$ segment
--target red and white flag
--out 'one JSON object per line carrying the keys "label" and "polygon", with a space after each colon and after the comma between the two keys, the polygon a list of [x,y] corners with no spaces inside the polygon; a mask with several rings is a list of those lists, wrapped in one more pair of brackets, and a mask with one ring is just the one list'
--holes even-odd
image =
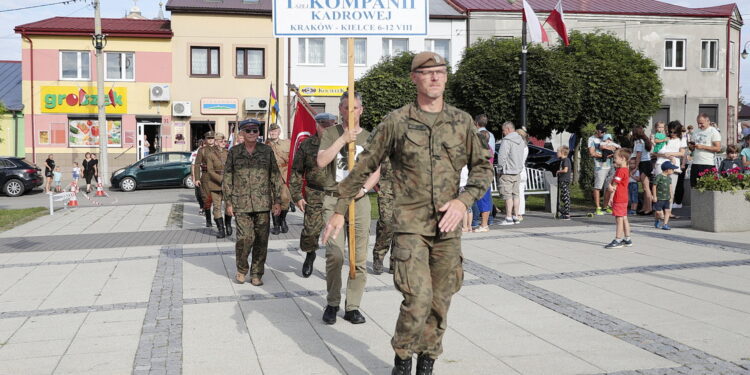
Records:
{"label": "red and white flag", "polygon": [[565,46],[569,46],[569,41],[565,23],[564,20],[564,16],[562,4],[562,0],[558,0],[556,5],[549,15],[546,21],[558,34],[564,42]]}
{"label": "red and white flag", "polygon": [[282,173],[286,173],[287,177],[286,181],[289,181],[295,153],[302,141],[316,134],[316,123],[314,117],[300,100],[297,103],[297,107],[293,122],[293,129],[291,139],[291,144],[289,156],[289,167],[287,171],[281,171]]}
{"label": "red and white flag", "polygon": [[538,18],[533,10],[526,0],[523,0],[523,20],[527,22],[527,26],[531,42],[535,42],[540,43],[549,41],[547,35]]}

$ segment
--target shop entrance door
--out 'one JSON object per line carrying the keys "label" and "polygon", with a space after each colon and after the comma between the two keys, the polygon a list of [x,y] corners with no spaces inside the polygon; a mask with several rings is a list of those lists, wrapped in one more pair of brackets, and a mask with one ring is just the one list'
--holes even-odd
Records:
{"label": "shop entrance door", "polygon": [[161,151],[161,123],[145,121],[141,121],[137,123],[137,141],[138,161],[148,155]]}
{"label": "shop entrance door", "polygon": [[198,146],[198,141],[204,138],[204,134],[209,131],[215,131],[215,122],[211,121],[196,121],[190,123],[190,144],[191,150],[195,150]]}

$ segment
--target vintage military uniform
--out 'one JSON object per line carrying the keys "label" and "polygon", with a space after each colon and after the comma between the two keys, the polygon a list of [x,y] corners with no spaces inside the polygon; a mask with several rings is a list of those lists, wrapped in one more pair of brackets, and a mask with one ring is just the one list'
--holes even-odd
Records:
{"label": "vintage military uniform", "polygon": [[393,203],[392,168],[389,159],[386,158],[381,165],[381,173],[378,185],[379,185],[378,195],[377,199],[379,212],[379,217],[376,227],[376,235],[375,244],[373,250],[373,270],[376,275],[382,273],[384,257],[391,248],[393,233]]}
{"label": "vintage military uniform", "polygon": [[[206,193],[210,195],[210,199],[209,204],[213,207],[212,212],[218,231],[217,238],[225,238],[225,219],[222,212],[222,206],[223,198],[222,189],[223,173],[226,162],[228,151],[222,147],[218,146],[214,146],[208,148],[204,155],[204,160],[208,171],[204,174],[207,176],[206,181],[201,183]],[[224,139],[223,135],[217,132],[217,138]]]}
{"label": "vintage military uniform", "polygon": [[[235,247],[237,272],[245,275],[249,270],[252,278],[260,279],[263,275],[267,251],[269,231],[269,212],[274,204],[280,204],[281,186],[283,184],[272,149],[264,144],[257,143],[252,154],[248,153],[244,144],[235,145],[229,150],[223,176],[223,191],[224,197],[231,206],[236,220],[237,239]],[[252,255],[251,265],[247,264],[251,251]]]}
{"label": "vintage military uniform", "polygon": [[[280,215],[272,218],[273,222],[272,234],[284,233],[288,233],[288,226],[286,222],[286,216],[289,209],[291,197],[289,189],[286,182],[288,169],[290,148],[290,140],[286,139],[281,139],[271,140],[270,138],[264,143],[272,148],[284,184],[282,187],[281,200],[282,211]],[[269,126],[269,130],[273,130],[280,129],[279,125],[273,124]]]}
{"label": "vintage military uniform", "polygon": [[[206,163],[207,153],[216,146],[210,146],[206,143],[204,146],[200,147],[197,153],[195,161],[195,169],[198,173],[197,179],[201,184],[200,188],[203,204],[203,208],[206,219],[206,227],[211,227],[211,209],[210,192],[207,191],[207,182],[209,178],[208,173],[207,165]],[[205,139],[214,139],[214,131],[210,131],[205,134]]]}
{"label": "vintage military uniform", "polygon": [[[416,353],[435,359],[442,353],[442,338],[447,326],[447,315],[452,295],[460,289],[463,279],[460,226],[450,233],[441,233],[438,224],[442,216],[438,209],[451,200],[458,199],[467,207],[484,194],[490,185],[492,175],[487,147],[478,138],[470,115],[445,103],[440,113],[423,112],[415,102],[390,113],[374,130],[367,149],[360,155],[358,163],[348,178],[339,184],[339,198],[335,211],[344,215],[349,202],[358,192],[368,176],[378,168],[387,156],[393,168],[394,216],[394,234],[392,254],[395,268],[394,281],[396,287],[403,295],[397,326],[391,342],[398,358],[411,361],[412,354]],[[465,191],[459,194],[460,170],[468,164],[470,172]]]}

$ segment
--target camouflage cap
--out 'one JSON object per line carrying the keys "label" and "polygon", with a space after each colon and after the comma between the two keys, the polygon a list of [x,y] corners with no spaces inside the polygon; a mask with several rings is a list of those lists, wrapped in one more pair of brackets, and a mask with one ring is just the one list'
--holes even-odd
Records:
{"label": "camouflage cap", "polygon": [[446,62],[444,58],[438,54],[434,52],[425,51],[418,54],[413,58],[411,66],[411,71],[414,71],[420,68],[427,68],[432,67],[445,66]]}
{"label": "camouflage cap", "polygon": [[239,130],[241,130],[253,128],[258,128],[260,127],[260,123],[259,121],[254,119],[249,119],[251,120],[244,120],[239,123]]}
{"label": "camouflage cap", "polygon": [[278,130],[276,129],[281,129],[279,125],[277,124],[271,124],[269,127],[269,131]]}
{"label": "camouflage cap", "polygon": [[215,135],[213,131],[209,131],[205,133],[204,136],[205,139],[210,139],[215,138]]}
{"label": "camouflage cap", "polygon": [[215,134],[215,138],[218,139],[225,139],[225,135],[223,133],[217,132]]}

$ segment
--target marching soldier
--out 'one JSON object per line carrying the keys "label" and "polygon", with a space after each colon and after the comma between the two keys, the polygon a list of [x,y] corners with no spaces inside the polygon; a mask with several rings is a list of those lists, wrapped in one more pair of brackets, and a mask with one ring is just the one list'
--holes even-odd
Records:
{"label": "marching soldier", "polygon": [[[250,270],[250,283],[255,286],[263,285],[262,279],[267,253],[269,230],[269,210],[276,216],[281,212],[281,178],[272,149],[258,141],[260,123],[256,120],[246,120],[239,123],[239,130],[244,132],[244,143],[236,145],[229,150],[223,176],[223,193],[227,200],[226,205],[227,215],[235,217],[237,230],[235,250],[237,272],[234,279],[239,283],[245,283],[247,274]],[[252,254],[251,265],[247,264],[249,255]]]}
{"label": "marching soldier", "polygon": [[[391,112],[374,130],[367,149],[361,154],[356,166],[348,177],[339,184],[339,197],[335,210],[327,224],[323,239],[335,238],[344,224],[344,214],[350,201],[356,196],[370,174],[376,171],[387,156],[393,166],[394,206],[394,234],[392,254],[394,261],[394,284],[403,296],[394,336],[391,341],[395,354],[393,375],[411,374],[413,354],[418,354],[417,374],[431,374],[434,362],[442,352],[442,338],[447,326],[446,321],[451,298],[461,287],[463,280],[460,224],[468,206],[483,195],[489,186],[492,176],[489,151],[477,135],[470,115],[445,103],[443,95],[447,78],[446,61],[434,52],[423,52],[416,55],[412,62],[410,77],[417,89],[416,101]],[[465,190],[459,194],[460,171],[467,163],[470,171]]]}
{"label": "marching soldier", "polygon": [[[300,238],[300,249],[307,254],[302,269],[302,275],[306,278],[311,275],[318,245],[319,236],[324,224],[323,213],[323,201],[325,186],[335,186],[335,181],[326,168],[319,168],[316,160],[318,154],[321,136],[325,129],[335,124],[336,116],[329,113],[322,113],[315,116],[317,130],[316,134],[304,140],[295,153],[290,180],[290,188],[293,201],[304,215],[304,225]],[[302,193],[303,186],[303,177],[307,182],[304,197]]]}
{"label": "marching soldier", "polygon": [[209,178],[207,172],[206,155],[215,145],[215,138],[213,130],[204,134],[205,144],[201,147],[200,147],[197,153],[193,170],[193,176],[195,176],[194,181],[196,187],[200,188],[203,204],[202,210],[203,208],[206,219],[206,227],[212,227],[210,193],[206,192],[206,184]]}
{"label": "marching soldier", "polygon": [[286,183],[289,160],[290,146],[290,140],[286,139],[280,139],[280,126],[276,124],[270,124],[268,134],[268,139],[265,144],[271,147],[274,153],[279,170],[284,184],[282,187],[281,204],[282,210],[280,215],[274,215],[272,218],[273,226],[271,230],[271,234],[275,235],[288,232],[288,226],[286,222],[286,216],[288,212],[291,199],[290,193]]}
{"label": "marching soldier", "polygon": [[223,174],[228,152],[226,149],[226,140],[224,134],[216,132],[215,135],[215,141],[214,146],[209,148],[204,155],[204,160],[207,170],[206,174],[208,177],[203,184],[205,193],[210,194],[209,204],[213,207],[212,213],[217,227],[217,233],[216,237],[220,239],[232,234],[231,219],[229,215],[222,216],[222,203],[223,199],[222,190],[222,186]]}
{"label": "marching soldier", "polygon": [[[376,235],[375,244],[373,248],[373,274],[380,275],[383,271],[383,262],[385,256],[391,248],[393,233],[393,202],[394,198],[393,194],[392,177],[392,168],[387,157],[381,165],[381,176],[378,184],[379,188],[377,197],[379,216],[376,227]],[[392,261],[389,269],[389,273],[393,273]]]}

